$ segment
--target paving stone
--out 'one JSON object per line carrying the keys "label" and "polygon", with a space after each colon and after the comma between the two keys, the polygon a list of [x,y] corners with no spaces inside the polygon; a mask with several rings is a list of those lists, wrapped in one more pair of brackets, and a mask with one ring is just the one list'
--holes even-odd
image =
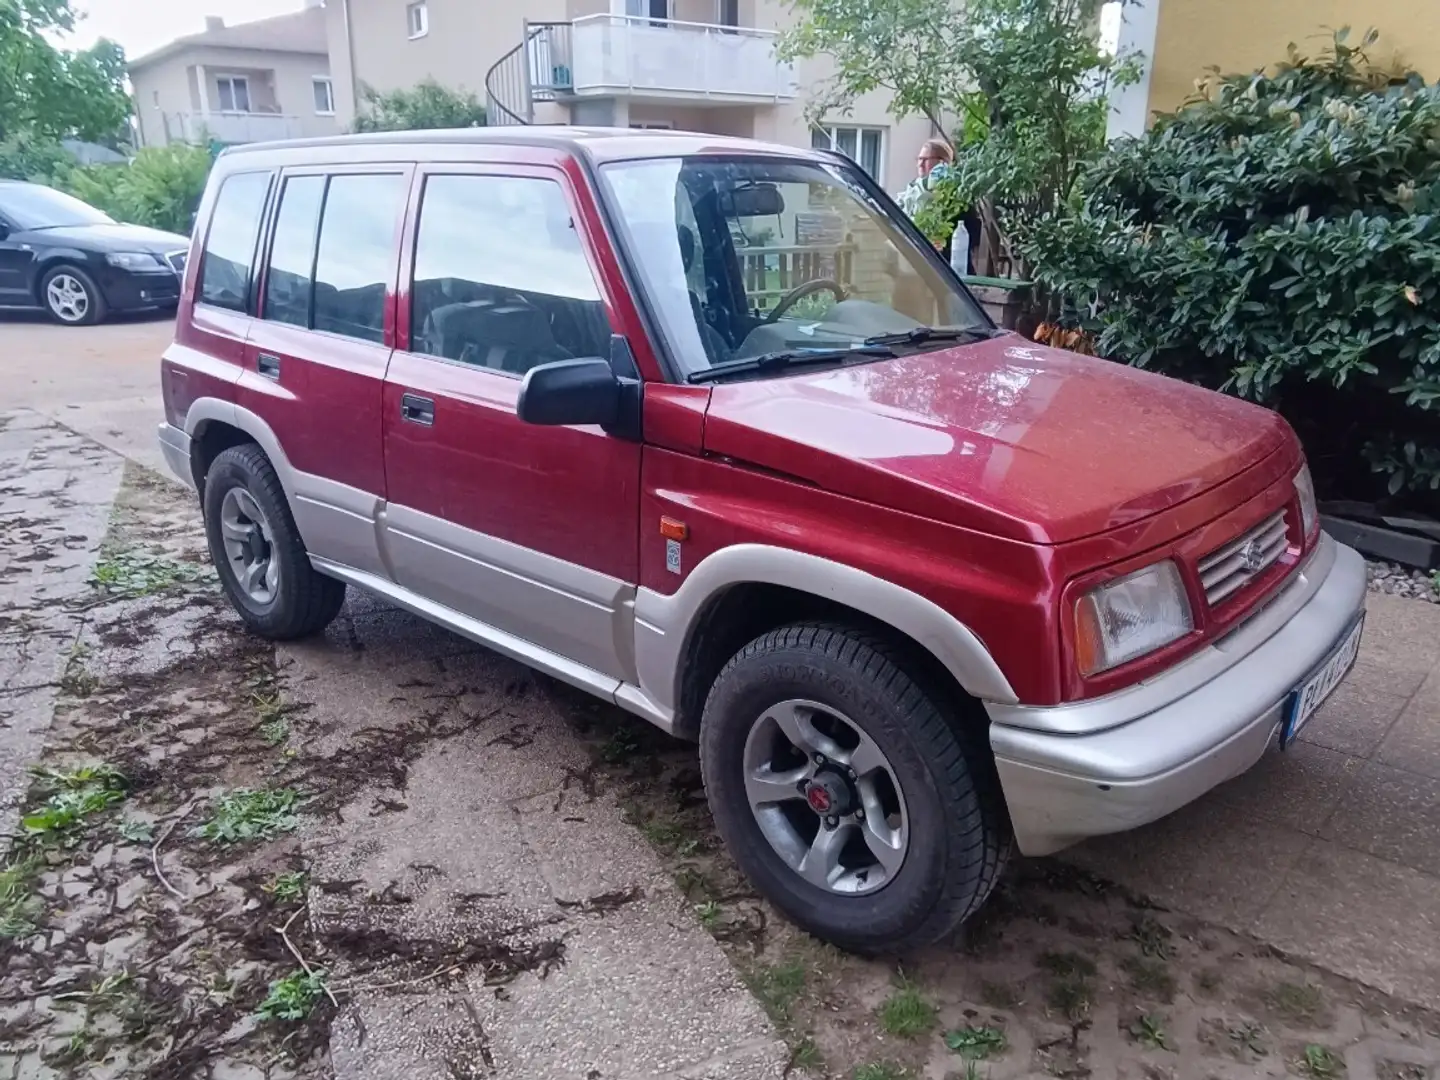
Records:
{"label": "paving stone", "polygon": [[1372,755],[1402,712],[1419,683],[1397,685],[1395,675],[1374,661],[1360,662],[1300,732],[1299,740],[1362,758]]}
{"label": "paving stone", "polygon": [[1374,762],[1366,764],[1331,818],[1319,832],[1323,837],[1435,876],[1440,885],[1440,784],[1430,778]]}
{"label": "paving stone", "polygon": [[1242,809],[1248,814],[1301,832],[1317,834],[1330,818],[1366,763],[1361,759],[1303,741],[1298,741],[1283,752],[1271,750],[1253,768],[1215,790],[1212,797]]}

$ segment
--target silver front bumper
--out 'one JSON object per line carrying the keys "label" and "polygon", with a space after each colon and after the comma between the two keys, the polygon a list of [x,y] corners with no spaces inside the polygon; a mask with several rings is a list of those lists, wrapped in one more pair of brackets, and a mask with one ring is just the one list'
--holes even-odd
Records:
{"label": "silver front bumper", "polygon": [[1047,855],[1091,836],[1127,830],[1162,817],[1251,767],[1266,751],[1281,724],[1286,700],[1337,644],[1364,607],[1366,583],[1365,561],[1355,552],[1324,536],[1306,564],[1273,600],[1238,629],[1181,664],[1140,685],[1100,699],[1047,709],[991,705],[991,742],[1019,848],[1027,855]]}
{"label": "silver front bumper", "polygon": [[191,468],[191,438],[185,431],[165,422],[158,424],[158,440],[162,454],[170,470],[185,484],[193,489],[195,483]]}

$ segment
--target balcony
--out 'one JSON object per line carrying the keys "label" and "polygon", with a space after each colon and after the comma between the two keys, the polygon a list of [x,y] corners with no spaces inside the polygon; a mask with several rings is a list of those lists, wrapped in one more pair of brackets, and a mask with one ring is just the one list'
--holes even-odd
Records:
{"label": "balcony", "polygon": [[168,140],[174,142],[204,143],[212,140],[227,144],[240,144],[298,137],[302,135],[301,119],[297,116],[264,112],[214,111],[170,113],[165,114],[165,127]]}
{"label": "balcony", "polygon": [[757,104],[794,101],[798,91],[794,70],[775,56],[776,35],[773,31],[600,13],[576,19],[565,34],[539,32],[529,45],[532,83],[537,94],[578,97],[634,97],[697,105]]}

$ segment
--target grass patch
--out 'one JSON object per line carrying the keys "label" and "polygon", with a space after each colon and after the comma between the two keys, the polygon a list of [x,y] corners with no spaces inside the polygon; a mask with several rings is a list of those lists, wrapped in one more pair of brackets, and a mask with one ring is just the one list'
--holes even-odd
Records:
{"label": "grass patch", "polygon": [[870,1063],[862,1065],[856,1068],[852,1075],[853,1080],[909,1080],[914,1075],[908,1068],[888,1062],[882,1063]]}
{"label": "grass patch", "polygon": [[124,775],[112,766],[102,763],[65,771],[43,768],[32,769],[32,774],[48,797],[21,818],[26,837],[42,844],[72,847],[78,842],[82,827],[88,818],[124,800],[128,783]]}
{"label": "grass patch", "polygon": [[1166,1003],[1172,1002],[1177,988],[1175,979],[1163,961],[1142,956],[1124,957],[1119,965],[1126,974],[1132,988],[1138,992]]}
{"label": "grass patch", "polygon": [[1053,977],[1046,999],[1051,1008],[1060,1013],[1072,1024],[1082,1023],[1088,1015],[1091,1005],[1091,980],[1097,973],[1095,962],[1075,952],[1045,952],[1036,961],[1041,969]]}
{"label": "grass patch", "polygon": [[1264,1039],[1264,1030],[1260,1025],[1252,1023],[1242,1023],[1227,1030],[1234,1052],[1242,1057],[1247,1053],[1262,1057],[1266,1054],[1267,1050]]}
{"label": "grass patch", "polygon": [[1174,1048],[1164,1028],[1164,1018],[1158,1014],[1141,1014],[1129,1027],[1130,1036],[1142,1046],[1148,1049],[1174,1050]]}
{"label": "grass patch", "polygon": [[153,841],[154,833],[154,827],[151,823],[139,821],[127,818],[117,824],[116,829],[121,838],[127,842],[141,844],[149,844]]}
{"label": "grass patch", "polygon": [[1323,994],[1319,988],[1307,983],[1281,982],[1272,987],[1263,994],[1264,1001],[1277,1015],[1298,1026],[1313,1025],[1317,1023],[1324,1006]]}
{"label": "grass patch", "polygon": [[720,922],[723,915],[723,906],[717,901],[712,899],[695,905],[695,910],[697,918],[703,927],[707,930],[713,930]]}
{"label": "grass patch", "polygon": [[308,881],[308,875],[303,871],[280,873],[269,882],[262,886],[262,890],[281,902],[294,902],[303,898]]}
{"label": "grass patch", "polygon": [[817,1070],[822,1068],[824,1063],[822,1054],[814,1042],[807,1037],[793,1047],[786,1075],[796,1069]]}
{"label": "grass patch", "polygon": [[267,997],[261,1002],[256,1011],[257,1015],[266,1020],[299,1021],[305,1018],[324,993],[325,989],[324,979],[325,970],[316,968],[311,974],[301,969],[271,983]]}
{"label": "grass patch", "polygon": [[248,841],[269,839],[280,833],[294,831],[299,823],[297,813],[301,800],[295,789],[238,789],[223,796],[217,801],[210,819],[191,831],[193,835],[221,844],[231,844]]}
{"label": "grass patch", "polygon": [[99,687],[100,679],[86,667],[85,661],[89,654],[89,649],[84,643],[77,641],[70,650],[59,684],[60,690],[67,695],[78,698],[87,698]]}
{"label": "grass patch", "polygon": [[204,579],[207,575],[207,569],[195,563],[183,562],[141,552],[130,550],[110,553],[97,563],[89,579],[92,586],[113,596],[124,598],[136,598],[156,594],[180,584],[191,583]]}
{"label": "grass patch", "polygon": [[944,1037],[947,1048],[963,1057],[973,1060],[983,1060],[995,1054],[1003,1053],[1008,1044],[1005,1034],[999,1029],[988,1026],[969,1026],[947,1032]]}
{"label": "grass patch", "polygon": [[1021,1002],[1021,997],[1013,985],[1006,983],[987,981],[981,983],[980,996],[982,1003],[993,1009],[1010,1010],[1016,1008]]}
{"label": "grass patch", "polygon": [[1299,1065],[1304,1074],[1319,1080],[1328,1080],[1341,1074],[1343,1067],[1341,1059],[1326,1047],[1314,1044],[1305,1045]]}
{"label": "grass patch", "polygon": [[933,1030],[938,1021],[937,1009],[914,985],[902,977],[894,993],[879,1007],[879,1023],[886,1033],[903,1038],[915,1038]]}
{"label": "grass patch", "polygon": [[1163,960],[1171,957],[1173,950],[1171,940],[1173,935],[1171,930],[1147,912],[1133,918],[1129,936],[1139,947],[1143,956]]}
{"label": "grass patch", "polygon": [[804,966],[797,961],[792,960],[776,965],[757,965],[745,981],[767,1014],[778,1026],[788,1026],[791,1021],[794,1007],[805,987],[806,973]]}
{"label": "grass patch", "polygon": [[1075,952],[1060,952],[1048,951],[1040,955],[1037,962],[1042,970],[1061,978],[1079,978],[1086,979],[1094,977],[1097,973],[1097,968],[1094,962],[1088,958]]}
{"label": "grass patch", "polygon": [[274,747],[284,744],[290,739],[291,730],[288,722],[284,717],[260,723],[258,731],[262,740],[267,746]]}
{"label": "grass patch", "polygon": [[0,869],[0,938],[20,939],[27,937],[37,929],[36,919],[40,908],[39,900],[33,894],[34,882],[41,864],[39,858],[20,858]]}

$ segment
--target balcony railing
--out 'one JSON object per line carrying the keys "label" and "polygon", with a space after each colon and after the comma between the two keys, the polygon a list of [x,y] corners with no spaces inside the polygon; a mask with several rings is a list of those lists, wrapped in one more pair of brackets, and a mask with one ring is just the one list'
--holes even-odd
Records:
{"label": "balcony railing", "polygon": [[552,73],[550,88],[564,93],[552,74],[558,72],[572,81],[568,91],[576,96],[635,96],[735,103],[787,101],[795,98],[798,89],[793,67],[775,56],[776,33],[757,29],[607,14],[582,17],[573,22],[566,51],[546,45],[544,58],[531,54],[531,69],[534,74]]}
{"label": "balcony railing", "polygon": [[253,112],[169,113],[165,115],[165,126],[168,140],[174,142],[202,143],[212,140],[228,144],[248,143],[298,137],[302,134],[300,117],[286,114]]}

